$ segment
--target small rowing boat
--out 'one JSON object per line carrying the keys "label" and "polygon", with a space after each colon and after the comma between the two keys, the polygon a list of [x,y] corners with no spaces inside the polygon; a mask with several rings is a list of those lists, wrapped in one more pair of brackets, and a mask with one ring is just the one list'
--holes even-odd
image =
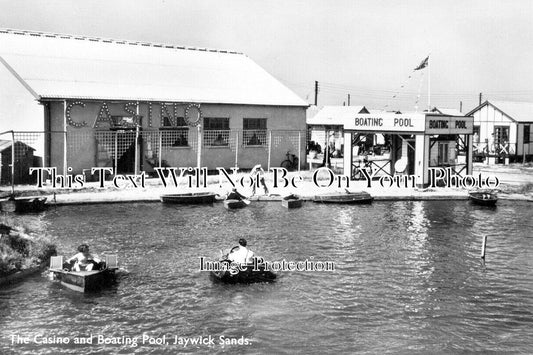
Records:
{"label": "small rowing boat", "polygon": [[105,262],[102,269],[98,270],[82,271],[70,271],[64,268],[63,261],[63,256],[55,256],[51,258],[50,268],[49,268],[51,279],[59,282],[64,286],[74,291],[83,292],[97,291],[113,283],[115,279],[115,272],[118,268],[117,259],[116,255],[109,255],[105,257]]}
{"label": "small rowing boat", "polygon": [[191,193],[173,194],[169,194],[161,195],[160,199],[163,203],[176,204],[212,204],[215,200],[216,193],[206,192],[202,192],[198,193]]}
{"label": "small rowing boat", "polygon": [[287,196],[282,199],[282,206],[287,208],[289,209],[296,208],[300,208],[302,205],[303,200],[299,197],[299,196],[292,194],[288,196]]}
{"label": "small rowing boat", "polygon": [[219,262],[227,267],[223,270],[210,272],[210,278],[214,281],[232,284],[241,283],[247,284],[251,283],[268,282],[275,282],[277,275],[270,270],[266,270],[264,264],[256,264],[258,265],[251,264],[243,265],[239,267],[235,266],[231,266],[231,261],[227,260],[224,260]]}
{"label": "small rowing boat", "polygon": [[233,188],[231,192],[230,191],[223,202],[225,208],[229,210],[232,209],[239,209],[244,207],[250,204],[251,202],[244,196],[239,193],[236,188]]}
{"label": "small rowing boat", "polygon": [[488,206],[495,206],[498,199],[497,193],[494,191],[472,191],[474,192],[469,192],[469,196],[472,203],[479,205]]}
{"label": "small rowing boat", "polygon": [[238,209],[246,207],[247,204],[242,200],[232,199],[227,199],[223,201],[225,209]]}
{"label": "small rowing boat", "polygon": [[368,204],[372,203],[373,199],[371,195],[366,192],[356,192],[354,193],[350,192],[345,193],[334,193],[319,195],[314,196],[313,201],[319,203],[342,204]]}

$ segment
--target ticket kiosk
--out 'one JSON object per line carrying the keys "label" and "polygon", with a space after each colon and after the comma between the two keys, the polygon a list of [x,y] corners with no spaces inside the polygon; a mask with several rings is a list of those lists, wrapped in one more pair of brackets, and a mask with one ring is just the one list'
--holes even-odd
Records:
{"label": "ticket kiosk", "polygon": [[356,178],[361,175],[356,174],[362,169],[366,169],[374,179],[384,175],[392,176],[402,174],[413,176],[417,187],[426,187],[429,183],[429,169],[439,167],[451,169],[455,174],[461,175],[470,174],[472,170],[472,151],[473,117],[453,116],[430,113],[411,113],[405,114],[385,112],[381,113],[359,114],[344,122],[344,174]]}

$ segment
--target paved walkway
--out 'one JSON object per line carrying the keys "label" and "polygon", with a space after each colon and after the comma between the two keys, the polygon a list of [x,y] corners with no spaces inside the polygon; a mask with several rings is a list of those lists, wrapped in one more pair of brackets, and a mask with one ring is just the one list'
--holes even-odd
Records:
{"label": "paved walkway", "polygon": [[[16,191],[27,196],[34,195],[48,196],[48,203],[60,205],[67,204],[130,202],[146,202],[159,201],[160,195],[164,194],[206,191],[214,192],[222,196],[228,193],[231,189],[231,184],[227,182],[220,184],[218,176],[209,176],[207,189],[190,189],[182,183],[179,188],[173,187],[164,187],[159,179],[146,179],[145,188],[128,187],[123,189],[112,188],[112,183],[107,180],[105,188],[99,188],[98,182],[86,183],[83,188],[73,189],[53,189],[49,186],[41,188],[34,186],[18,186]],[[279,200],[284,196],[293,193],[298,195],[307,200],[311,199],[316,195],[334,192],[342,193],[347,189],[352,192],[365,191],[372,195],[376,200],[443,200],[468,199],[468,191],[461,188],[431,188],[423,189],[413,188],[381,187],[378,181],[372,181],[372,187],[368,187],[366,181],[351,181],[349,187],[342,186],[320,187],[313,183],[312,178],[313,172],[307,171],[289,173],[289,178],[301,176],[304,181],[296,180],[296,187],[283,187],[273,188],[272,174],[267,174],[267,185],[270,190],[271,196],[264,195],[261,187],[256,196],[251,196],[252,192],[250,187],[238,186],[238,191],[254,200],[265,201]],[[480,173],[484,176],[496,175],[502,184],[499,195],[501,199],[533,201],[533,167],[511,166],[502,166],[488,167],[477,163],[474,168],[474,176]],[[237,174],[239,178],[248,174]],[[319,180],[318,184],[324,184],[324,180]],[[4,196],[8,192],[4,188]]]}

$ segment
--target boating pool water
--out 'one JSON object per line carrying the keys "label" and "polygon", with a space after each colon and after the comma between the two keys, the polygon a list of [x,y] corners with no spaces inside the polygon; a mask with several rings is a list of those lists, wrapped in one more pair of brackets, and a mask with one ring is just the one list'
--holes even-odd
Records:
{"label": "boating pool water", "polygon": [[[38,275],[22,283],[0,291],[0,353],[144,354],[205,353],[363,353],[446,353],[494,352],[533,353],[533,213],[531,204],[501,201],[496,208],[475,206],[465,201],[441,201],[403,202],[376,202],[368,206],[336,206],[305,203],[301,209],[287,210],[277,203],[254,203],[243,210],[227,211],[222,205],[185,207],[156,204],[119,204],[58,207],[43,214],[20,217],[53,237],[61,254],[71,254],[80,242],[88,242],[97,252],[117,252],[123,269],[116,285],[97,294],[80,294],[61,287]],[[214,284],[200,268],[200,256],[216,256],[219,249],[234,245],[239,236],[247,236],[250,248],[270,260],[300,261],[310,259],[335,262],[335,272],[284,272],[275,284],[234,285]],[[175,337],[212,337],[215,345],[172,345]],[[170,345],[141,344],[143,334],[155,337],[165,336]],[[137,346],[118,344],[98,344],[98,336],[120,342],[138,338]],[[67,337],[70,344],[35,344],[43,341],[41,335],[47,337]],[[488,236],[486,263],[482,265],[479,258],[483,234]],[[220,345],[220,336],[235,341],[248,341],[248,345]],[[74,340],[92,336],[93,345],[73,344]],[[12,342],[12,334],[29,339],[29,344]]]}

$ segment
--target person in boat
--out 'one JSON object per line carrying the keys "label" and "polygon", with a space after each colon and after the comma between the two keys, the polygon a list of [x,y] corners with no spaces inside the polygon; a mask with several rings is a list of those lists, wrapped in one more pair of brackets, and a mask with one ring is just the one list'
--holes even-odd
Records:
{"label": "person in boat", "polygon": [[261,165],[262,164],[258,164],[253,167],[250,175],[253,182],[252,192],[252,196],[255,195],[256,189],[256,185],[255,180],[258,179],[264,190],[264,195],[269,195],[269,191],[267,187],[265,182],[264,173],[265,173]]}
{"label": "person in boat", "polygon": [[286,195],[288,196],[283,197],[283,200],[296,200],[300,198],[296,195],[291,193],[292,194]]}
{"label": "person in boat", "polygon": [[232,188],[232,191],[227,195],[226,200],[242,200],[246,199],[246,197],[239,193],[236,188]]}
{"label": "person in boat", "polygon": [[241,264],[246,264],[251,263],[254,256],[253,252],[247,248],[247,241],[243,238],[239,238],[239,245],[232,248],[227,257],[230,261]]}
{"label": "person in boat", "polygon": [[91,254],[89,250],[89,246],[87,244],[83,244],[78,247],[78,253],[76,254],[66,261],[66,263],[72,265],[73,262],[72,270],[77,271],[85,271],[98,270],[101,268],[102,264],[101,260],[96,256]]}

